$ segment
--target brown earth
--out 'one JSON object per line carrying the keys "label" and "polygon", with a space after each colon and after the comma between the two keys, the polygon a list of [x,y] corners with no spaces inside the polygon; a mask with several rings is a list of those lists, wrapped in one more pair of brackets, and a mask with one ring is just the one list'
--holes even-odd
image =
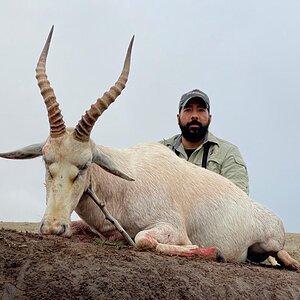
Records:
{"label": "brown earth", "polygon": [[[68,238],[52,236],[41,236],[35,233],[24,231],[24,227],[0,222],[0,299],[167,299],[300,299],[300,271],[290,271],[265,265],[219,263],[198,257],[188,258],[162,255],[148,251],[139,251],[132,248],[118,243],[110,244],[104,243],[94,236],[78,235]],[[288,234],[286,248],[294,257],[300,259],[300,234]],[[37,224],[27,224],[28,231],[36,231]],[[23,232],[1,228],[1,227],[23,229]]]}

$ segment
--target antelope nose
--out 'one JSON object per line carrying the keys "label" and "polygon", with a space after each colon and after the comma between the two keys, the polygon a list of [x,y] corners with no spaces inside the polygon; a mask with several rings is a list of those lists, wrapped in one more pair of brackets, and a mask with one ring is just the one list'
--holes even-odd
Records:
{"label": "antelope nose", "polygon": [[59,236],[64,235],[66,232],[66,228],[67,228],[65,224],[64,224],[59,227],[61,228],[57,230],[55,234]]}
{"label": "antelope nose", "polygon": [[40,233],[44,235],[53,235],[64,236],[64,235],[68,236],[68,225],[64,224],[54,225],[46,225],[43,221],[40,226]]}

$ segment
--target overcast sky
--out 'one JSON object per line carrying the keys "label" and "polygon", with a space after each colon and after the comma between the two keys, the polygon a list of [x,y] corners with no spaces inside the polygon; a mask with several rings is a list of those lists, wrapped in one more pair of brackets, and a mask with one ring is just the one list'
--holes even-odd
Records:
{"label": "overcast sky", "polygon": [[[247,164],[250,180],[250,197],[274,211],[283,221],[288,232],[300,232],[299,160],[300,96],[300,33],[300,1],[257,0],[247,1],[199,0],[103,1],[28,1],[2,0],[0,6],[0,121],[1,137],[0,152],[14,150],[27,145],[44,141],[50,133],[46,110],[35,79],[35,66],[51,26],[55,27],[47,64],[48,77],[54,89],[67,126],[73,127],[87,108],[113,84],[119,76],[129,41],[135,35],[131,71],[126,89],[118,99],[98,121],[91,135],[97,143],[113,147],[124,148],[140,143],[167,138],[179,132],[176,117],[179,99],[183,93],[197,87],[207,93],[211,101],[212,123],[210,129],[212,133],[237,145]],[[45,208],[44,169],[41,157],[32,160],[18,161],[0,159],[0,221],[41,221]]]}

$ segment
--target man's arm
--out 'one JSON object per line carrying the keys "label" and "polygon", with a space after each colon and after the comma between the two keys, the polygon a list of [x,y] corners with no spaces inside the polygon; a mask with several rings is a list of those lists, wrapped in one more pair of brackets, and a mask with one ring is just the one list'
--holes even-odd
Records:
{"label": "man's arm", "polygon": [[227,154],[225,159],[223,162],[220,174],[225,177],[231,181],[248,194],[249,194],[249,181],[246,164],[245,163],[237,147],[235,147],[231,149],[230,153]]}

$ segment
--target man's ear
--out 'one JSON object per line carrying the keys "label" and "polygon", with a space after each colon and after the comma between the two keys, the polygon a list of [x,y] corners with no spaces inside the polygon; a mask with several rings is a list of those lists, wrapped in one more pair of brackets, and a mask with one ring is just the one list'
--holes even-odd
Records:
{"label": "man's ear", "polygon": [[177,114],[177,122],[179,125],[179,114]]}

